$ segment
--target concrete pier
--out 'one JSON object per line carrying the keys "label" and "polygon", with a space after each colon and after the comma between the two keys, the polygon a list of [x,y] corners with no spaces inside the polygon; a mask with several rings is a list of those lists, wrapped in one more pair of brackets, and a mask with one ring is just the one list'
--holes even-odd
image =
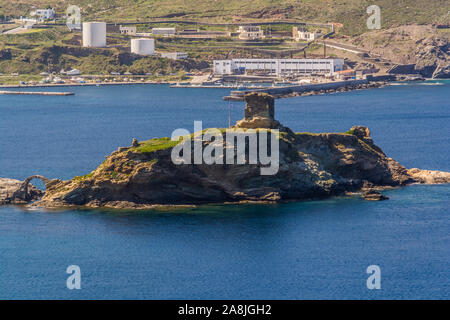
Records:
{"label": "concrete pier", "polygon": [[0,91],[0,95],[35,95],[54,96],[67,96],[74,95],[74,93],[72,92],[43,92],[35,91],[37,92],[30,91],[24,92],[26,91]]}
{"label": "concrete pier", "polygon": [[323,83],[299,85],[293,86],[279,87],[263,89],[235,91],[231,91],[230,95],[223,98],[224,100],[229,101],[244,101],[244,96],[250,92],[265,93],[272,95],[276,98],[280,96],[287,95],[297,92],[298,93],[310,92],[311,91],[330,90],[337,89],[349,86],[361,85],[370,83],[365,79],[363,80],[356,80],[340,81]]}

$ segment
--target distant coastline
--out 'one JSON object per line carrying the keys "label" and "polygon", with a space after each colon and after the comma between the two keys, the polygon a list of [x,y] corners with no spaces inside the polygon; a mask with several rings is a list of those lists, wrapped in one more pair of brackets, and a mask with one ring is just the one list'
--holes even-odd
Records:
{"label": "distant coastline", "polygon": [[52,84],[45,84],[23,85],[0,85],[0,88],[40,88],[57,87],[61,87],[84,86],[91,86],[118,85],[124,85],[147,84],[170,84],[174,82],[168,82],[170,81],[156,82],[140,81],[137,81],[133,82],[112,82],[90,83],[74,83]]}

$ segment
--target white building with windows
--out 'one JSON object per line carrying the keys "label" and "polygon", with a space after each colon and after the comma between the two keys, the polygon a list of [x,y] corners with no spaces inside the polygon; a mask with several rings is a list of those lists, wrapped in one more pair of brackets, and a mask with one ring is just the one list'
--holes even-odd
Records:
{"label": "white building with windows", "polygon": [[322,74],[331,74],[343,70],[344,63],[342,59],[234,59],[230,60],[213,60],[213,73],[216,74],[228,75],[233,74],[242,74],[249,71],[258,72],[263,72],[269,74],[278,76],[283,75]]}
{"label": "white building with windows", "polygon": [[304,40],[309,41],[313,41],[321,37],[322,35],[321,31],[320,30],[312,32],[310,32],[305,29],[298,29],[297,27],[293,27],[293,39],[296,41]]}
{"label": "white building with windows", "polygon": [[240,26],[238,30],[237,28],[237,33],[239,33],[239,39],[244,40],[249,40],[260,39],[264,38],[264,32],[261,28],[260,26]]}
{"label": "white building with windows", "polygon": [[31,14],[37,16],[38,20],[42,22],[43,21],[51,19],[53,19],[55,15],[55,12],[53,8],[48,8],[50,9],[38,9],[36,10]]}
{"label": "white building with windows", "polygon": [[128,27],[120,26],[119,28],[120,34],[128,35],[133,36],[135,36],[137,32],[137,28],[135,27]]}

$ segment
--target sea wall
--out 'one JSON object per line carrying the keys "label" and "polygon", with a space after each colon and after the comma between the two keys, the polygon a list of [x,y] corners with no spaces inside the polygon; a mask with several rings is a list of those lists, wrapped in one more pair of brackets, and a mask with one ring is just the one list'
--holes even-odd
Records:
{"label": "sea wall", "polygon": [[394,81],[397,79],[396,75],[390,74],[387,74],[383,75],[368,75],[366,76],[367,80],[371,82],[374,81]]}

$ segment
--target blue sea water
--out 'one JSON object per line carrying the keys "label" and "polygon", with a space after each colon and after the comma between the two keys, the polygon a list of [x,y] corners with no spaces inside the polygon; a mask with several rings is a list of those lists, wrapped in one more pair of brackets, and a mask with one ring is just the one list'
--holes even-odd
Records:
{"label": "blue sea water", "polygon": [[[21,207],[0,207],[0,299],[310,299],[450,299],[450,185],[415,185],[385,192],[391,200],[380,202],[368,202],[356,197],[267,205],[242,205],[210,206],[166,212],[145,211],[75,210],[61,212],[28,210]],[[48,90],[75,92],[75,96],[63,97],[35,96],[0,96],[0,176],[19,179],[35,174],[64,179],[89,173],[103,161],[104,157],[120,146],[130,145],[132,138],[147,139],[159,136],[169,136],[175,128],[193,129],[193,120],[202,120],[204,127],[228,127],[228,103],[221,100],[229,91],[221,89],[172,89],[165,85],[53,88]],[[388,155],[408,167],[450,171],[450,123],[449,82],[439,81],[442,85],[409,84],[389,86],[379,89],[276,100],[276,118],[296,132],[344,132],[354,125],[367,125],[371,130],[373,139]],[[70,265],[80,265],[82,276],[82,290],[68,290],[66,268]],[[381,290],[367,290],[368,265],[378,265],[381,269]],[[243,117],[243,102],[231,105],[233,122]]]}

